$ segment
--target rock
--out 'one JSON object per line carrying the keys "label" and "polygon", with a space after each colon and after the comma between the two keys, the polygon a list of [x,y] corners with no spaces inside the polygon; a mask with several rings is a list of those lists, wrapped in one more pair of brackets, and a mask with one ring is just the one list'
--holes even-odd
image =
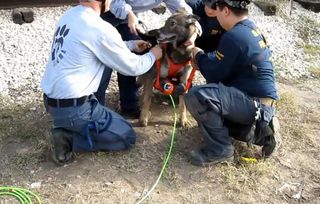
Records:
{"label": "rock", "polygon": [[253,3],[260,9],[264,12],[264,15],[269,16],[275,15],[276,13],[276,6],[273,4],[268,2],[258,1],[254,1]]}
{"label": "rock", "polygon": [[30,23],[34,21],[34,14],[33,10],[29,9],[25,9],[21,11],[23,20],[25,23]]}
{"label": "rock", "polygon": [[22,14],[19,9],[14,9],[12,13],[13,22],[16,24],[22,25],[24,22],[22,16]]}
{"label": "rock", "polygon": [[35,182],[30,184],[30,188],[34,189],[35,188],[41,188],[42,183],[40,180],[39,182]]}
{"label": "rock", "polygon": [[299,3],[303,8],[311,10],[315,12],[320,12],[320,0],[293,0]]}
{"label": "rock", "polygon": [[24,23],[30,23],[34,21],[34,12],[30,9],[22,9],[24,10],[18,9],[14,9],[12,13],[13,21],[15,23],[21,25]]}

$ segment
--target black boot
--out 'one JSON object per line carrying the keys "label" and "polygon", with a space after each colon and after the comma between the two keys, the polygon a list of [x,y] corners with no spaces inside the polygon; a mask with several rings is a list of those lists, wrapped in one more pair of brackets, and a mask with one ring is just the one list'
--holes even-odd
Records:
{"label": "black boot", "polygon": [[262,155],[267,158],[268,157],[269,157],[275,152],[276,152],[281,145],[282,141],[282,138],[280,132],[280,125],[277,117],[273,117],[269,125],[269,127],[271,130],[269,136],[266,137],[263,146],[262,151]]}
{"label": "black boot", "polygon": [[209,166],[214,165],[219,163],[224,162],[230,161],[231,163],[234,159],[233,154],[234,153],[232,149],[224,151],[220,154],[217,154],[211,151],[207,148],[205,147],[201,147],[203,148],[193,149],[190,153],[190,160],[191,164],[198,166]]}
{"label": "black boot", "polygon": [[232,143],[232,139],[228,135],[228,129],[224,127],[219,127],[219,128],[208,126],[209,125],[200,124],[199,126],[203,132],[204,145],[202,147],[194,149],[190,152],[190,160],[193,165],[200,166],[208,166],[216,164],[225,161],[232,161],[233,159],[234,149]]}
{"label": "black boot", "polygon": [[61,128],[56,128],[58,129],[52,129],[51,132],[51,141],[53,148],[52,157],[55,163],[59,165],[63,165],[67,163],[69,163],[73,161],[72,142],[72,133],[68,131]]}

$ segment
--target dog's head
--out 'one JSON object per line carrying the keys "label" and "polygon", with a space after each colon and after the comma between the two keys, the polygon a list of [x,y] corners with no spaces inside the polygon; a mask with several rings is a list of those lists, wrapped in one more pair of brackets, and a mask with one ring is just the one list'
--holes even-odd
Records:
{"label": "dog's head", "polygon": [[193,14],[188,14],[183,8],[182,10],[178,10],[175,14],[171,15],[166,21],[164,26],[159,29],[156,29],[148,32],[148,35],[153,36],[157,38],[158,43],[165,44],[163,43],[170,44],[171,44],[175,50],[182,52],[186,52],[187,50],[191,50],[191,48],[192,44],[190,40],[191,36],[197,32],[196,23],[197,20],[199,20],[199,17]]}

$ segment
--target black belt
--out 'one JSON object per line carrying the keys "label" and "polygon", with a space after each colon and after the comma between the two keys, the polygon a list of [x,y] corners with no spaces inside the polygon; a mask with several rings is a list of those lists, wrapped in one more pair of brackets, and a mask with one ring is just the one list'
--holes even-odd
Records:
{"label": "black belt", "polygon": [[55,99],[47,97],[44,93],[44,100],[45,98],[46,102],[48,105],[49,106],[58,108],[59,107],[65,107],[80,106],[86,102],[89,96],[84,96],[79,98],[65,99]]}

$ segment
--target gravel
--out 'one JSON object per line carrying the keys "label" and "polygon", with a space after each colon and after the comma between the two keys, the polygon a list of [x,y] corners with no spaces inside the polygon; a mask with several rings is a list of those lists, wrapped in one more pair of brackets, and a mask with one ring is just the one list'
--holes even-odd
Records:
{"label": "gravel", "polygon": [[[41,96],[40,81],[46,65],[51,45],[51,41],[56,24],[59,18],[68,7],[68,5],[63,7],[32,8],[35,13],[35,19],[33,23],[19,25],[13,23],[11,16],[13,10],[0,10],[0,48],[1,52],[0,59],[0,98],[4,105],[15,103],[22,104],[33,102],[41,100]],[[303,9],[300,5],[294,3],[293,15],[289,16],[289,2],[279,3],[280,7],[277,16],[264,16],[263,12],[252,4],[250,7],[250,15],[265,36],[273,53],[273,60],[275,67],[276,78],[294,79],[305,76],[310,77],[308,70],[311,67],[319,66],[319,56],[315,57],[305,53],[305,46],[320,47],[320,14]],[[141,14],[141,18],[146,24],[149,29],[160,27],[169,14],[157,15],[150,12]],[[110,87],[111,90],[117,90],[114,74]],[[203,79],[198,74],[197,83],[203,83]]]}

